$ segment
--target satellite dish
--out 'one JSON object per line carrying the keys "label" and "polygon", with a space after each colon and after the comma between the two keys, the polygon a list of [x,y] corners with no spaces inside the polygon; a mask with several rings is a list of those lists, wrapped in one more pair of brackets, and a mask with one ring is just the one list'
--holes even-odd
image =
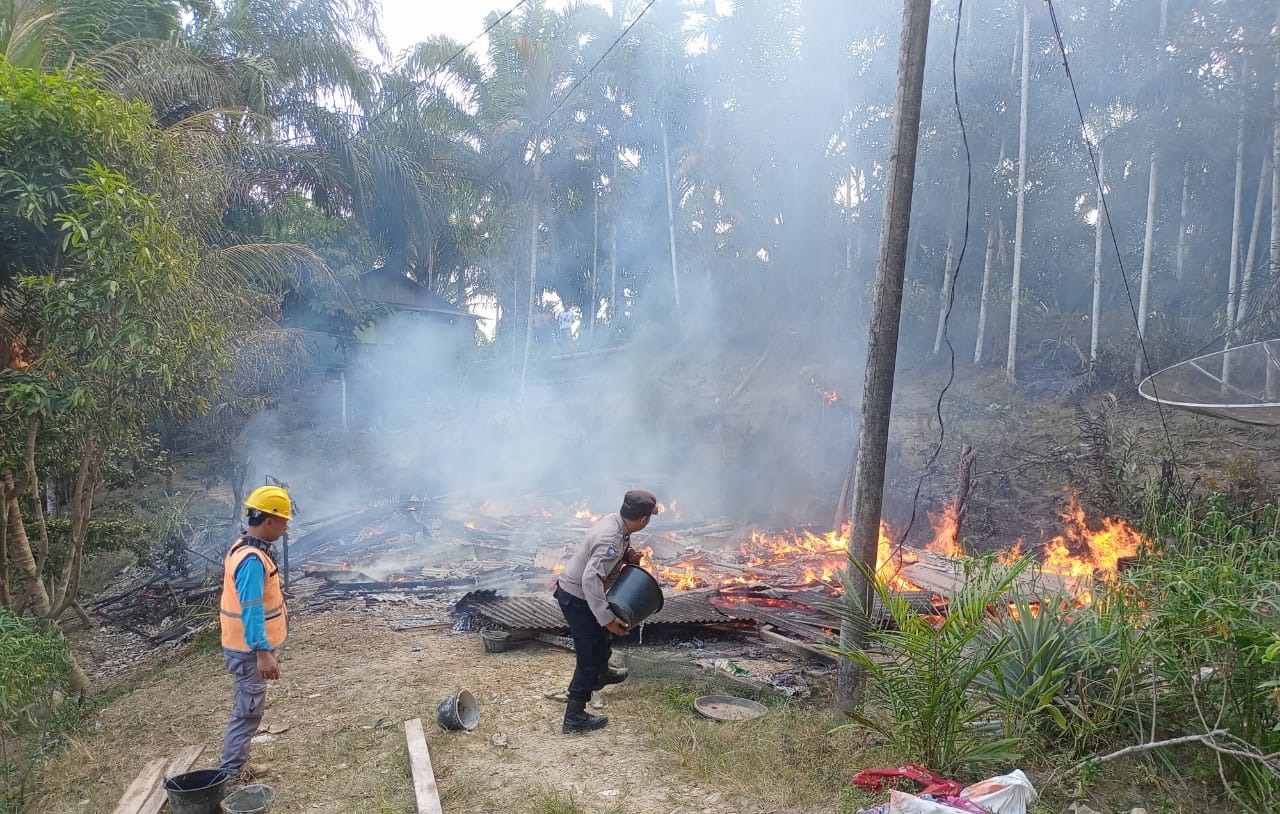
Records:
{"label": "satellite dish", "polygon": [[1168,367],[1150,376],[1139,385],[1138,391],[1144,398],[1170,407],[1255,425],[1280,426],[1280,339],[1271,339],[1199,356]]}

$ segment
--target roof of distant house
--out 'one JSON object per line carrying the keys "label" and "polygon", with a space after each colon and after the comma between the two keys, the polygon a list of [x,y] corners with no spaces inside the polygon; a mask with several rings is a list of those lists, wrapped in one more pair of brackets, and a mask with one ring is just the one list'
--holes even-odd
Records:
{"label": "roof of distant house", "polygon": [[446,300],[398,270],[387,266],[382,266],[362,274],[358,283],[360,294],[365,298],[382,304],[394,310],[405,310],[468,318],[476,320],[479,316],[457,308]]}

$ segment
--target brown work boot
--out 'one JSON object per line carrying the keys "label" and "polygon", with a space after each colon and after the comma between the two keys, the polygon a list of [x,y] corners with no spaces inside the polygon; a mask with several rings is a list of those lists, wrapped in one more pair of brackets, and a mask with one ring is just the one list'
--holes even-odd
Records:
{"label": "brown work boot", "polygon": [[272,774],[272,766],[267,763],[262,763],[250,762],[243,767],[240,773],[236,778],[236,782],[242,785],[248,785],[256,782]]}
{"label": "brown work boot", "polygon": [[585,703],[580,701],[570,701],[563,721],[562,734],[570,734],[576,732],[585,732],[597,730],[607,726],[608,718],[604,716],[595,716],[585,711]]}

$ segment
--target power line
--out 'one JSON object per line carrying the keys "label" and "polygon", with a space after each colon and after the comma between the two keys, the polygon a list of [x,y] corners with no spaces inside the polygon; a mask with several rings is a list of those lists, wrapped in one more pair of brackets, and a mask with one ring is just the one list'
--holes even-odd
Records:
{"label": "power line", "polygon": [[550,120],[563,106],[573,94],[591,75],[626,36],[640,21],[656,2],[656,0],[650,0],[636,17],[618,36],[587,71],[584,75],[575,82],[539,126],[540,128],[546,125]]}
{"label": "power line", "polygon": [[944,274],[950,274],[950,286],[949,297],[943,316],[943,339],[948,349],[949,359],[948,377],[938,396],[935,409],[939,427],[939,434],[931,455],[918,479],[913,497],[911,514],[907,525],[888,555],[889,560],[903,548],[917,518],[919,501],[925,480],[929,477],[941,453],[945,439],[946,432],[942,409],[943,400],[955,381],[955,352],[948,333],[949,319],[955,302],[958,276],[969,243],[972,199],[972,159],[958,91],[958,55],[964,6],[964,0],[957,0],[956,25],[951,61],[953,92],[953,101],[964,149],[966,172],[964,229],[960,249],[953,268],[944,270]]}
{"label": "power line", "polygon": [[[1116,257],[1123,286],[1137,332],[1139,347],[1149,376],[1154,372],[1144,340],[1142,324],[1135,304],[1111,215],[1096,156],[1092,142],[1087,134],[1088,130],[1076,83],[1070,67],[1065,44],[1053,0],[1046,0],[1065,74],[1068,79],[1081,128],[1081,134],[1089,155],[1091,167]],[[1153,380],[1152,386],[1159,417],[1169,451],[1170,461],[1176,474],[1178,467],[1176,452],[1162,403]]]}
{"label": "power line", "polygon": [[366,119],[364,128],[351,136],[339,149],[344,148],[369,130],[369,127],[400,105],[411,96],[415,95],[424,86],[456,60],[460,56],[467,51],[522,6],[526,4],[529,0],[519,0],[512,7],[492,21],[484,30],[465,45],[458,49],[445,61],[433,69],[422,79],[416,83],[376,114]]}
{"label": "power line", "polygon": [[[612,42],[584,74],[578,78],[560,100],[542,120],[531,129],[533,149],[537,150],[543,130],[551,120],[563,107],[572,95],[596,70],[655,4],[657,0],[650,0],[645,6]],[[493,169],[479,182],[481,186],[487,183],[506,163],[500,162],[495,164]]]}

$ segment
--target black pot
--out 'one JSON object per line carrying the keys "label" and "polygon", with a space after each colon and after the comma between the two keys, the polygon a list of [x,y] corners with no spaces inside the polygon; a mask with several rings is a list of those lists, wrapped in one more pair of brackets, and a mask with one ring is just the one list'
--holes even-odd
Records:
{"label": "black pot", "polygon": [[606,598],[613,613],[630,627],[639,624],[662,609],[664,602],[662,588],[653,576],[641,567],[629,565],[624,567],[616,580],[607,593]]}

